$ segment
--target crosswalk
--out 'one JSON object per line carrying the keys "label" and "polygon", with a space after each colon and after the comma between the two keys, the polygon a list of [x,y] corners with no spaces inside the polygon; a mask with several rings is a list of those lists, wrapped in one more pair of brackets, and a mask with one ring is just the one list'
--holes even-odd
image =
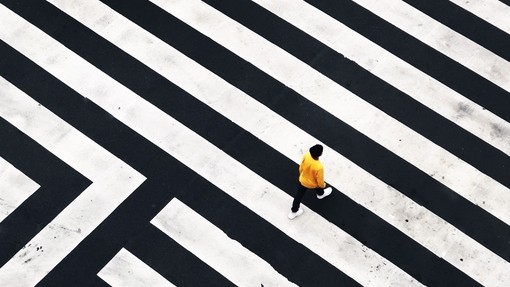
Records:
{"label": "crosswalk", "polygon": [[[200,0],[0,0],[0,8],[0,281],[7,286],[280,286],[507,286],[510,282],[510,78],[510,54],[499,46],[510,41],[509,3],[493,0],[466,1],[440,0],[425,4],[415,0],[347,1],[307,0],[242,0],[236,1]],[[322,201],[305,196],[303,216],[291,221],[287,217],[297,184],[297,165],[308,148],[318,142],[325,146],[323,158],[327,182],[334,187],[333,195]],[[458,19],[478,24],[476,29],[459,28]]]}

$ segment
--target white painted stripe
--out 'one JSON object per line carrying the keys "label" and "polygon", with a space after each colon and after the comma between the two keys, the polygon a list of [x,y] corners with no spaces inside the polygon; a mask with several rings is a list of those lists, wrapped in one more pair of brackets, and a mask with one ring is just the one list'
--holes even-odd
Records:
{"label": "white painted stripe", "polygon": [[500,1],[496,0],[478,0],[474,1],[458,0],[449,0],[453,3],[477,16],[510,35],[510,7],[506,5]]}
{"label": "white painted stripe", "polygon": [[[262,178],[189,129],[112,79],[65,47],[26,22],[22,35],[27,41],[9,42],[17,49],[46,70],[137,132],[177,159],[276,227],[323,258],[331,264],[365,286],[385,286],[390,282],[403,282],[404,286],[423,286],[390,262],[368,248],[354,238],[312,211],[308,210],[307,215],[290,222],[287,217],[292,200],[290,196]],[[141,29],[100,2],[94,1],[86,1],[77,6],[79,10],[96,19],[103,19],[103,23],[111,23],[107,27],[116,27],[112,32],[113,37],[119,36],[120,28],[129,27],[131,33],[138,34]],[[296,156],[300,151],[294,146],[290,149]],[[305,146],[316,141],[308,137]],[[4,27],[16,27],[15,22]],[[72,5],[77,5],[76,1],[68,1]],[[293,127],[292,131],[301,131]],[[368,187],[365,183],[359,187]],[[45,54],[39,53],[43,49]]]}
{"label": "white painted stripe", "polygon": [[[199,66],[190,68],[193,74],[195,79],[205,79],[202,84],[193,83],[189,83],[192,79],[186,76],[190,74],[190,72],[176,69],[176,65],[182,65],[182,60],[177,60],[175,56],[166,55],[158,49],[156,53],[151,54],[165,55],[166,58],[172,58],[174,64],[171,68],[175,71],[175,75],[171,76],[165,71],[164,75],[170,76],[172,81],[176,83],[192,94],[198,97],[211,106],[257,136],[264,139],[268,143],[274,147],[279,146],[273,139],[296,139],[295,134],[287,134],[288,131],[293,129],[288,127],[272,134],[272,137],[266,128],[271,127],[278,127],[282,125],[278,123],[271,123],[269,119],[273,119],[271,115],[264,115],[262,107],[250,108],[247,104],[250,100],[237,93],[231,91],[219,82],[204,73],[199,74]],[[463,242],[463,247],[450,252],[448,258],[451,263],[472,276],[482,281],[489,281],[493,278],[483,278],[485,273],[480,273],[475,265],[467,266],[458,260],[464,254],[469,253],[469,249],[483,250],[479,258],[480,262],[498,262],[493,267],[497,268],[496,266],[504,261],[481,245],[473,240],[467,237],[455,228],[429,212],[428,215],[422,218],[423,208],[419,208],[407,215],[411,218],[419,218],[423,221],[414,226],[414,230],[407,224],[404,223],[402,218],[395,220],[395,207],[385,201],[381,208],[372,209],[382,202],[371,203],[369,208],[381,216],[391,223],[408,234],[412,234],[417,241],[429,248],[434,240],[429,239],[430,235],[436,232],[435,224],[440,225],[446,234],[456,234],[460,237],[458,239],[448,238],[447,242],[443,242],[443,246],[432,246],[432,250],[441,256],[446,253],[445,248],[449,245],[454,245],[455,241]],[[251,115],[250,110],[260,115],[260,118],[253,119],[246,119],[248,125],[241,123],[233,118],[237,116],[247,115]],[[364,202],[371,201],[359,196],[364,193],[358,190],[360,185],[355,185],[359,187],[353,187],[353,194],[350,196],[359,202]],[[133,41],[137,38],[145,39],[141,42],[151,42],[155,39],[148,39],[143,37],[143,35],[135,35],[133,29],[129,32],[134,37],[131,39],[124,39],[129,42]],[[284,154],[288,151],[295,148],[294,143],[288,143],[285,148],[279,149]],[[405,204],[396,204],[396,206],[417,206],[408,199],[404,199]],[[420,225],[429,223],[434,222],[426,231]],[[223,101],[217,97],[217,95],[225,96],[232,95]],[[346,161],[342,158],[334,158],[333,162]],[[126,48],[120,41],[115,41],[116,44]],[[149,61],[149,66],[155,67],[154,62]],[[138,58],[143,58],[140,53],[135,53]],[[338,186],[352,185],[352,180],[351,182]],[[402,196],[396,193],[394,198],[399,198]],[[226,26],[232,27],[232,24],[222,26],[223,30]],[[256,127],[248,127],[255,122]],[[211,19],[210,15],[202,17]],[[366,182],[365,180],[358,184],[362,185]],[[484,261],[482,257],[492,260]],[[224,109],[218,107],[224,104]],[[260,130],[259,134],[253,130]],[[288,156],[291,158],[298,158],[294,154],[294,157]],[[365,191],[373,189],[365,188]],[[418,235],[416,231],[421,229]],[[500,278],[505,275],[499,274]],[[234,28],[239,31],[239,27]],[[210,85],[203,84],[205,83],[210,83]],[[247,44],[247,41],[242,42]],[[203,91],[208,91],[203,94]],[[430,220],[425,217],[430,217]],[[188,63],[182,66],[190,64]]]}
{"label": "white painted stripe", "polygon": [[[510,92],[510,62],[504,59],[453,30],[425,14],[401,0],[353,0],[358,4],[414,37],[433,48],[456,61],[504,89]],[[508,14],[502,18],[508,20]]]}
{"label": "white painted stripe", "polygon": [[[0,269],[0,282],[12,286],[34,286],[82,241],[87,236],[128,196],[146,179],[140,174],[105,150],[63,121],[18,89],[0,77],[0,103],[0,115],[16,127],[82,174],[97,174],[98,170],[104,173],[92,179],[93,183],[47,225],[22,249]],[[9,25],[14,29],[21,28],[17,25],[19,20],[11,21],[13,15],[0,5],[0,26],[6,27],[4,20],[9,19]],[[30,40],[31,28],[26,30],[27,34],[23,34]]]}
{"label": "white painted stripe", "polygon": [[0,157],[0,222],[1,222],[18,207],[41,186],[35,182],[7,161]]}
{"label": "white painted stripe", "polygon": [[[296,162],[300,160],[303,152],[299,147],[308,147],[317,141],[248,96],[169,46],[103,5],[94,5],[82,2],[79,4],[66,2],[57,4],[59,8],[70,14],[99,34],[113,42],[193,95]],[[329,151],[324,160],[330,168],[332,175],[329,182],[336,186],[341,186],[343,191],[357,202],[365,206],[440,256],[446,258],[460,269],[476,277],[482,276],[496,270],[495,276],[484,280],[498,282],[505,274],[497,273],[498,268],[507,264],[506,262],[455,228],[378,180],[335,152]],[[229,162],[225,159],[219,160],[221,155],[212,156],[207,159],[198,160],[194,165],[189,162],[197,156],[192,150],[178,158],[199,173],[204,162]],[[216,171],[213,164],[210,177],[201,174],[217,185],[217,174],[229,173]],[[152,136],[145,136],[155,143],[166,141],[155,130]],[[430,237],[431,233],[444,240],[440,245]],[[98,25],[96,19],[100,18],[114,24]],[[265,189],[263,184],[254,190],[254,195]],[[327,260],[330,254],[319,252],[310,248]],[[172,65],[168,65],[161,59],[171,59]],[[237,193],[228,193],[242,202]],[[229,170],[244,170],[233,165]],[[472,258],[468,263],[457,258]],[[196,149],[203,151],[209,150],[206,146]],[[171,148],[160,147],[172,154]],[[467,257],[475,249],[477,255]],[[254,179],[247,179],[246,182],[258,182]],[[236,184],[235,180],[224,189]],[[414,219],[409,223],[404,221],[410,218]],[[185,147],[177,147],[179,152]],[[482,270],[478,264],[487,268]],[[379,281],[374,284],[385,285]],[[186,138],[180,134],[178,138]],[[273,219],[272,224],[278,226]],[[154,125],[147,124],[151,129]],[[381,192],[371,192],[377,189]],[[246,204],[253,210],[258,210]],[[210,154],[216,153],[212,150]]]}
{"label": "white painted stripe", "polygon": [[[47,225],[22,249],[0,269],[0,281],[6,285],[27,286],[34,286],[84,239],[126,198],[145,180],[143,176],[52,113],[4,79],[0,77],[0,103],[0,116],[33,139],[60,159],[89,179],[94,182]],[[52,45],[44,45],[49,37],[4,6],[0,4],[0,39],[35,58],[43,57],[47,68],[52,65],[53,59],[58,63],[64,53],[47,54],[55,57],[50,61],[45,57]],[[59,72],[74,76],[71,67]]]}
{"label": "white painted stripe", "polygon": [[176,198],[175,198],[150,222],[178,243],[237,286],[297,286],[276,271],[272,266],[231,238],[220,229],[215,226]]}
{"label": "white painted stripe", "polygon": [[[189,0],[181,1],[152,0],[154,3],[232,51],[309,99],[341,120],[347,123],[431,176],[475,204],[480,206],[510,225],[510,189],[494,180],[396,120],[367,103],[286,52],[200,1]],[[155,70],[162,65],[153,61],[158,54],[147,56],[139,52],[135,55]],[[114,43],[129,52],[127,45],[138,48],[128,42],[121,43],[122,39],[117,38]],[[137,41],[134,35],[131,41]]]}
{"label": "white painted stripe", "polygon": [[0,178],[3,174],[3,173],[7,171],[13,167],[14,166],[1,157],[0,158]]}
{"label": "white painted stripe", "polygon": [[[313,6],[303,1],[288,1],[252,0],[268,10],[352,60],[371,73],[380,78],[464,129],[510,156],[510,124],[479,105],[464,97],[455,91],[384,49]],[[318,104],[335,115],[335,105],[331,106],[326,102]],[[392,136],[377,140],[381,142],[385,139],[392,142],[384,143],[386,147],[396,146]],[[428,151],[418,148],[423,151],[418,154],[436,154],[436,152]],[[408,155],[400,155],[415,164],[416,161],[411,161]],[[413,151],[410,149],[402,150],[397,148],[400,152]],[[410,147],[417,144],[406,141]],[[322,100],[319,96],[312,100]],[[394,148],[389,149],[396,153]]]}
{"label": "white painted stripe", "polygon": [[98,274],[98,276],[112,287],[145,287],[149,286],[166,287],[175,287],[175,285],[170,282],[150,267],[128,251],[126,249],[122,248],[115,256]]}

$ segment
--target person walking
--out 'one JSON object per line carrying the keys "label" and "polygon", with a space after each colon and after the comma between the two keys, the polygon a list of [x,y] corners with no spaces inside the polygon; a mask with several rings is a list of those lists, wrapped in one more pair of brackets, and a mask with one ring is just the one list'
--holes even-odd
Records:
{"label": "person walking", "polygon": [[304,155],[303,159],[299,167],[299,184],[298,189],[292,204],[291,211],[288,216],[289,219],[293,219],[302,214],[303,210],[300,206],[301,201],[307,190],[315,190],[318,199],[323,199],[332,193],[332,187],[326,187],[327,185],[324,180],[324,171],[322,163],[318,160],[324,150],[322,145],[317,144],[311,147],[308,152]]}

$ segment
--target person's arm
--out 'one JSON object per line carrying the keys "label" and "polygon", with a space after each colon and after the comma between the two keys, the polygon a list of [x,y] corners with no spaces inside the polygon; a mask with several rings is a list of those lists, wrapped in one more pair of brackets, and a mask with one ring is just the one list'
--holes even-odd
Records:
{"label": "person's arm", "polygon": [[317,170],[316,177],[316,181],[319,187],[322,188],[326,188],[326,184],[324,180],[324,171],[322,167],[321,169]]}

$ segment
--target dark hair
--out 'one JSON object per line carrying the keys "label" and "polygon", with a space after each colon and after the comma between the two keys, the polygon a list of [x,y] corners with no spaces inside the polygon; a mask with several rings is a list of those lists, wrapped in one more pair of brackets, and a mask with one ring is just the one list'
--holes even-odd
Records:
{"label": "dark hair", "polygon": [[318,144],[313,146],[309,149],[311,156],[315,159],[322,155],[323,150],[323,146]]}

